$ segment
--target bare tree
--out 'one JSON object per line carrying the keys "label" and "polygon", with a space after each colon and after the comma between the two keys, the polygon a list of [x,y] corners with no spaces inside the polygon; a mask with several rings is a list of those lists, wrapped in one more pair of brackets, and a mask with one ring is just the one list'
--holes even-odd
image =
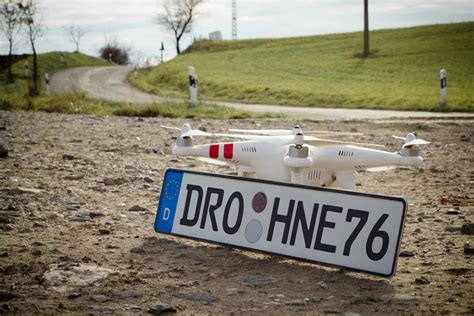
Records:
{"label": "bare tree", "polygon": [[21,19],[21,11],[17,2],[10,0],[7,2],[5,1],[0,8],[0,30],[4,35],[9,43],[8,71],[8,76],[7,78],[8,82],[13,82],[12,67],[12,54],[14,45],[16,41],[17,36],[21,29],[22,20]]}
{"label": "bare tree", "polygon": [[23,15],[23,23],[25,31],[32,49],[33,55],[33,91],[29,92],[35,95],[39,95],[39,84],[38,63],[37,58],[36,47],[35,47],[37,38],[43,36],[45,32],[45,28],[41,21],[38,10],[37,2],[34,0],[27,0],[19,5]]}
{"label": "bare tree", "polygon": [[79,51],[79,45],[81,40],[88,32],[88,28],[83,26],[76,26],[73,24],[63,28],[65,34],[70,42],[72,42],[76,47],[76,48],[75,52],[78,53]]}
{"label": "bare tree", "polygon": [[178,56],[181,52],[179,43],[183,35],[191,31],[192,24],[196,15],[196,7],[205,0],[163,0],[163,8],[164,12],[157,15],[153,23],[160,25],[173,32],[176,42],[176,47]]}

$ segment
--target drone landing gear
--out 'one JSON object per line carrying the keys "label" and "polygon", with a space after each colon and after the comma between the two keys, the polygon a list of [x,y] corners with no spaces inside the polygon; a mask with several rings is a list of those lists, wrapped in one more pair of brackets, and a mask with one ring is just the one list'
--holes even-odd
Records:
{"label": "drone landing gear", "polygon": [[336,176],[335,182],[330,186],[334,186],[339,187],[343,189],[349,190],[356,191],[355,178],[354,173],[351,171],[339,171],[335,173],[335,178]]}
{"label": "drone landing gear", "polygon": [[241,164],[238,169],[238,176],[240,177],[253,178],[257,178],[256,173],[254,169],[246,166],[242,166]]}

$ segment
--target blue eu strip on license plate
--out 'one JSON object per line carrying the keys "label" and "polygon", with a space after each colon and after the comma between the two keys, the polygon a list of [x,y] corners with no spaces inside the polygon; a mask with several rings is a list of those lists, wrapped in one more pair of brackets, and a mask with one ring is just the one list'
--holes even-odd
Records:
{"label": "blue eu strip on license plate", "polygon": [[403,231],[406,209],[406,203],[403,198],[332,189],[313,187],[237,177],[170,169],[165,174],[155,222],[155,231],[162,233],[227,245],[234,247],[279,255],[305,261],[388,277],[395,275],[399,249]]}

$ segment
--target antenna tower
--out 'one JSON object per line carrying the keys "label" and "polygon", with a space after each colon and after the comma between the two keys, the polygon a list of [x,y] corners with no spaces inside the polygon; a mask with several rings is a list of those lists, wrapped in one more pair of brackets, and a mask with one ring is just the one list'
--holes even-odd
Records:
{"label": "antenna tower", "polygon": [[232,0],[232,39],[235,40],[237,39],[237,7],[236,0]]}

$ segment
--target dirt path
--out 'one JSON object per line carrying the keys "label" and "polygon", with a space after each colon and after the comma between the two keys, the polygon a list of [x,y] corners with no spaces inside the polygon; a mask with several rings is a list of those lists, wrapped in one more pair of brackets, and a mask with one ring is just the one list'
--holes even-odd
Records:
{"label": "dirt path", "polygon": [[[365,136],[342,139],[385,144],[390,151],[398,150],[401,144],[390,136],[416,131],[421,138],[434,141],[424,149],[425,164],[420,168],[403,168],[380,173],[357,173],[359,191],[404,196],[409,204],[396,276],[387,279],[325,267],[158,234],[152,230],[165,169],[170,167],[218,173],[232,173],[235,169],[209,165],[193,159],[171,157],[174,131],[158,129],[160,124],[175,126],[182,124],[181,120],[157,118],[152,119],[17,112],[0,112],[0,142],[9,148],[8,157],[0,160],[0,314],[142,314],[167,310],[187,314],[262,314],[329,313],[345,314],[458,313],[474,314],[474,293],[473,236],[461,233],[461,226],[474,219],[474,145],[474,123],[427,120],[407,123],[370,121],[318,122],[284,120],[188,120],[195,128],[204,127],[209,131],[223,132],[230,128],[287,128],[297,122],[307,129],[363,132]],[[470,254],[464,251],[465,242],[470,242]]]}
{"label": "dirt path", "polygon": [[[130,85],[127,80],[127,75],[133,69],[129,67],[88,67],[74,68],[63,70],[53,75],[51,79],[51,87],[52,91],[64,93],[73,90],[85,92],[91,97],[100,98],[116,101],[121,101],[139,103],[161,102],[170,99],[146,93],[135,88]],[[441,118],[447,118],[474,117],[474,114],[462,113],[441,113],[425,112],[391,111],[348,109],[312,108],[269,105],[232,103],[228,102],[210,101],[210,102],[222,105],[259,113],[268,112],[281,113],[291,118],[319,120],[335,120],[368,119],[409,118],[428,118],[432,117]]]}

